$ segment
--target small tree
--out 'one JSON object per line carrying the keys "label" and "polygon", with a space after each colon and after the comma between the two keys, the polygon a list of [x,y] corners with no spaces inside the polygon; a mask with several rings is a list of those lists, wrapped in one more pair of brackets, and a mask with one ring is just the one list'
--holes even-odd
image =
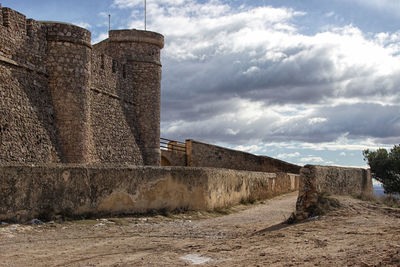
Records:
{"label": "small tree", "polygon": [[382,183],[385,193],[400,193],[400,145],[395,145],[389,152],[385,149],[380,148],[376,151],[364,150],[363,152],[364,158],[368,163],[371,169],[372,177]]}

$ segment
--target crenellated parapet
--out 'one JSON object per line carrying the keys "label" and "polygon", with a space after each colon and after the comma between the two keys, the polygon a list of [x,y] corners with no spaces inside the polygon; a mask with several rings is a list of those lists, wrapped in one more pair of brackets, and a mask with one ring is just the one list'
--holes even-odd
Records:
{"label": "crenellated parapet", "polygon": [[90,31],[75,25],[67,23],[53,22],[45,21],[40,22],[46,27],[47,33],[47,40],[53,42],[59,42],[68,43],[85,46],[91,49],[91,35]]}
{"label": "crenellated parapet", "polygon": [[44,163],[54,162],[73,163],[127,163],[137,165],[160,165],[159,139],[160,127],[160,94],[161,74],[160,51],[164,44],[163,36],[153,32],[133,30],[110,31],[110,37],[102,42],[92,46],[90,31],[72,24],[28,19],[22,14],[9,8],[4,8],[0,7],[0,162],[21,162]]}
{"label": "crenellated parapet", "polygon": [[[116,94],[126,101],[136,103],[129,112],[132,119],[130,123],[131,130],[135,132],[136,137],[136,141],[140,149],[145,165],[160,165],[160,146],[159,142],[160,130],[160,102],[161,74],[160,51],[164,45],[164,37],[160,34],[153,32],[137,30],[113,30],[109,32],[109,38],[98,44],[94,45],[94,53],[100,54],[100,58],[107,59],[106,55],[112,58],[112,69],[121,74],[117,79]],[[93,71],[101,74],[109,71],[109,67],[103,65],[105,69],[94,68]]]}
{"label": "crenellated parapet", "polygon": [[88,163],[91,161],[90,154],[91,145],[90,120],[90,103],[89,94],[90,84],[92,47],[90,43],[91,33],[87,30],[71,24],[50,22],[41,22],[46,29],[47,51],[46,69],[49,76],[49,85],[51,92],[51,96],[54,104],[56,125],[57,125],[62,150],[66,161],[73,163]]}
{"label": "crenellated parapet", "polygon": [[109,32],[109,40],[115,42],[129,42],[144,43],[157,45],[160,50],[164,47],[164,36],[160,34],[155,32],[147,31],[132,29],[126,29],[122,30],[113,30]]}
{"label": "crenellated parapet", "polygon": [[8,8],[2,8],[2,24],[3,26],[8,28],[8,30],[13,32],[14,33],[24,35],[22,34],[26,34],[26,26],[27,22],[26,20],[26,16],[12,9]]}
{"label": "crenellated parapet", "polygon": [[40,23],[32,19],[28,19],[23,15],[9,8],[0,8],[1,19],[0,28],[0,61],[18,67],[45,74],[44,64],[46,48],[46,31]]}
{"label": "crenellated parapet", "polygon": [[1,2],[0,4],[0,25],[3,25],[3,14]]}
{"label": "crenellated parapet", "polygon": [[160,34],[154,32],[138,30],[112,30],[109,34],[109,42],[114,44],[111,46],[115,48],[127,47],[131,47],[130,51],[125,51],[126,54],[119,56],[122,56],[128,60],[134,62],[139,62],[152,63],[157,65],[161,65],[160,58],[160,52],[164,45],[164,37]]}

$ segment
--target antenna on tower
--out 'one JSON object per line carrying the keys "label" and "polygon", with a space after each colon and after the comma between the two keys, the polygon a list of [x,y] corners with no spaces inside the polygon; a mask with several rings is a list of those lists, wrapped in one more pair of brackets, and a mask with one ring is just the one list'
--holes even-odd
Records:
{"label": "antenna on tower", "polygon": [[144,0],[144,28],[146,32],[147,26],[147,12],[146,8],[147,10],[147,5],[146,0]]}
{"label": "antenna on tower", "polygon": [[111,14],[109,14],[108,17],[108,31],[110,31],[111,27]]}

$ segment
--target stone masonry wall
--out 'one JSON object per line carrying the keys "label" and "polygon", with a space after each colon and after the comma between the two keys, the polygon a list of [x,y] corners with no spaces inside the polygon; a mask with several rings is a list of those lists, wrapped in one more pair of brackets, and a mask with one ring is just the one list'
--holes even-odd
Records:
{"label": "stone masonry wall", "polygon": [[[91,91],[91,129],[93,136],[93,141],[95,149],[92,155],[92,162],[103,163],[128,163],[136,165],[143,165],[142,155],[138,146],[135,140],[136,133],[134,128],[132,129],[129,124],[129,120],[134,121],[134,117],[132,116],[134,107],[119,100],[98,92],[96,91]],[[106,110],[109,112],[104,112]]]}
{"label": "stone masonry wall", "polygon": [[298,220],[302,220],[314,215],[315,212],[318,207],[321,197],[325,194],[348,195],[355,196],[368,197],[373,195],[372,180],[370,170],[359,168],[350,168],[330,166],[326,166],[306,165],[301,169],[300,176],[299,194],[296,206],[295,218]]}
{"label": "stone masonry wall", "polygon": [[137,136],[136,141],[142,153],[142,157],[145,165],[160,165],[160,145],[159,141],[160,133],[160,116],[161,74],[160,51],[163,47],[164,43],[164,39],[162,35],[153,32],[134,30],[114,30],[109,32],[110,38],[99,44],[99,48],[112,57],[116,65],[120,64],[125,71],[127,79],[132,89],[132,94],[128,96],[136,105],[134,111],[135,123],[131,128],[136,127]]}
{"label": "stone masonry wall", "polygon": [[87,30],[71,24],[54,22],[37,22],[9,8],[4,8],[0,7],[0,163],[49,163],[53,162],[72,163],[119,163],[160,165],[159,141],[160,83],[161,75],[160,50],[163,46],[163,35],[151,32],[131,30],[110,31],[110,38],[95,46],[91,45],[91,34]]}
{"label": "stone masonry wall", "polygon": [[161,166],[187,166],[187,157],[185,153],[184,152],[168,150],[161,150]]}
{"label": "stone masonry wall", "polygon": [[225,207],[244,201],[252,201],[271,197],[296,190],[298,176],[291,174],[278,174],[259,172],[251,172],[209,168],[166,167],[110,166],[98,167],[94,166],[65,164],[32,166],[28,165],[9,165],[0,165],[0,221],[7,220],[11,221],[24,222],[33,218],[51,219],[58,214],[68,216],[84,216],[91,215],[99,216],[150,212],[156,210],[206,210]]}
{"label": "stone masonry wall", "polygon": [[279,160],[264,156],[259,156],[244,152],[199,142],[192,140],[186,140],[187,158],[187,165],[194,167],[207,167],[226,168],[231,169],[252,171],[273,172],[286,172],[298,174],[301,167],[296,165]]}
{"label": "stone masonry wall", "polygon": [[89,31],[74,25],[59,23],[44,22],[43,25],[47,30],[47,37],[48,48],[46,52],[46,67],[49,77],[49,85],[51,89],[51,95],[55,113],[55,118],[62,151],[65,158],[65,162],[76,163],[87,163],[91,161],[90,152],[92,148],[90,128],[90,100],[89,96],[91,65],[91,52],[92,48],[90,43],[91,35]]}
{"label": "stone masonry wall", "polygon": [[95,150],[92,155],[92,162],[103,162],[128,163],[138,165],[143,165],[143,159],[140,149],[137,144],[138,135],[136,124],[135,108],[136,106],[133,97],[134,93],[132,75],[128,70],[126,63],[122,63],[107,55],[102,43],[108,43],[105,41],[93,47],[91,85],[90,96],[91,128]]}
{"label": "stone masonry wall", "polygon": [[55,114],[52,102],[50,89],[48,85],[48,74],[45,66],[47,46],[45,27],[34,20],[26,20],[25,16],[9,8],[0,8],[2,21],[0,25],[0,163],[9,162],[38,163],[62,161],[62,153],[57,136],[57,129],[55,121]]}

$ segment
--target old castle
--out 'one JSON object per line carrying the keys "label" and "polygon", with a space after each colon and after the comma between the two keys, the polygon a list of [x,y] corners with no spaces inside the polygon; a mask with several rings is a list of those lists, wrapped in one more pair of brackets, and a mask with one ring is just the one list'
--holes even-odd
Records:
{"label": "old castle", "polygon": [[299,166],[268,157],[249,154],[192,140],[177,144],[179,152],[173,151],[174,143],[169,142],[162,155],[163,165],[170,165],[174,167],[160,167],[160,87],[161,75],[160,52],[164,44],[163,36],[154,32],[134,30],[109,31],[109,38],[95,45],[91,45],[91,33],[85,29],[66,23],[34,21],[9,8],[4,8],[0,7],[0,220],[23,222],[36,217],[51,219],[54,215],[75,216],[142,213],[157,210],[206,210],[224,207],[242,202],[264,199],[299,189],[296,218],[307,218],[319,197],[326,192],[335,194],[372,195],[372,183],[369,171],[362,169],[316,166]]}
{"label": "old castle", "polygon": [[109,38],[95,45],[91,45],[91,33],[87,30],[71,24],[32,20],[9,8],[4,8],[0,7],[0,163],[127,163],[135,165],[160,165],[159,137],[160,133],[160,88],[161,74],[160,51],[163,47],[164,39],[162,35],[153,32],[134,30],[114,30],[109,32]]}

